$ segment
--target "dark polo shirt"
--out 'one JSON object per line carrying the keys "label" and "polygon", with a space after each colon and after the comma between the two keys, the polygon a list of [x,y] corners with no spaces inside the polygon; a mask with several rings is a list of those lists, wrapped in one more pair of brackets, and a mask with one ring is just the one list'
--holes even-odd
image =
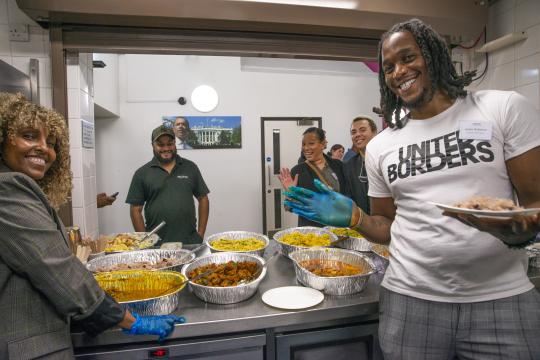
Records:
{"label": "dark polo shirt", "polygon": [[206,195],[209,191],[196,164],[177,155],[176,164],[170,174],[160,166],[158,161],[155,157],[136,171],[133,177],[125,203],[133,205],[144,205],[144,213],[146,230],[150,231],[162,221],[166,221],[166,225],[158,233],[163,242],[201,243],[201,239],[196,230],[196,222],[194,198]]}

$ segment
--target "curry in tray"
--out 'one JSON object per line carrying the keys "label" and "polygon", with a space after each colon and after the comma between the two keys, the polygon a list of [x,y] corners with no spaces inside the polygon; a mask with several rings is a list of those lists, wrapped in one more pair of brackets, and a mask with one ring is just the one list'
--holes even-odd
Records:
{"label": "curry in tray", "polygon": [[249,280],[254,276],[258,269],[258,265],[256,262],[246,261],[242,262],[231,261],[221,264],[217,264],[213,263],[199,267],[189,272],[188,276],[190,279],[211,270],[212,272],[195,280],[194,282],[199,285],[216,287],[225,287],[236,286],[241,280]]}

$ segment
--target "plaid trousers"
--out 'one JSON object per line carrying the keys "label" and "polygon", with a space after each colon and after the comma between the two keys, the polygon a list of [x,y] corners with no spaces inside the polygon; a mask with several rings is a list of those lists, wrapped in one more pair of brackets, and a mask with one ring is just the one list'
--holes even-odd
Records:
{"label": "plaid trousers", "polygon": [[385,360],[401,359],[405,360],[500,359],[525,359],[529,360],[540,359],[540,294],[536,288],[515,296],[489,301],[473,303],[445,303],[424,300],[396,293],[384,288],[380,288],[380,300],[379,339]]}

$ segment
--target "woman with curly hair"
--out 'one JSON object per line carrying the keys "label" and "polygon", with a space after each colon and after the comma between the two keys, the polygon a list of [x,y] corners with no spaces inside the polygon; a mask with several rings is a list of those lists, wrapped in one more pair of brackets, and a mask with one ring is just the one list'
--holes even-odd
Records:
{"label": "woman with curly hair", "polygon": [[185,322],[183,318],[172,315],[162,316],[139,316],[124,309],[100,288],[89,271],[84,266],[69,250],[65,229],[55,210],[67,201],[71,185],[68,132],[63,117],[56,112],[32,103],[19,94],[0,93],[0,290],[0,313],[4,315],[0,325],[0,359],[21,358],[72,359],[73,353],[70,337],[70,322],[77,323],[83,330],[93,335],[118,324],[128,334],[148,334],[159,335],[161,340],[174,330],[174,324]]}

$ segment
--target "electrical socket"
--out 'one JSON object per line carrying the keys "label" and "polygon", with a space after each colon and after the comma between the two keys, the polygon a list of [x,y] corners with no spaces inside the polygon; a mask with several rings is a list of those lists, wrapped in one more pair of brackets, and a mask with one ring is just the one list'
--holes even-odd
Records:
{"label": "electrical socket", "polygon": [[30,41],[29,36],[29,29],[28,25],[24,24],[10,24],[9,27],[9,40],[11,41],[22,42],[28,42]]}

